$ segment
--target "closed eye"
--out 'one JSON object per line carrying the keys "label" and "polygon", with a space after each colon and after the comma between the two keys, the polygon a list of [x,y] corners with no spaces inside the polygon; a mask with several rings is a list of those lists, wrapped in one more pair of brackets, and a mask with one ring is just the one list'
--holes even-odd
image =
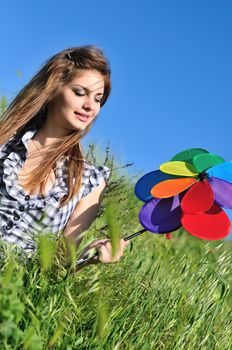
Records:
{"label": "closed eye", "polygon": [[99,103],[101,103],[103,98],[102,97],[100,98],[96,98],[95,101]]}
{"label": "closed eye", "polygon": [[[82,91],[74,90],[73,93],[74,91],[75,95],[80,96],[84,96],[87,94],[83,91],[82,93]],[[95,100],[97,103],[101,103],[102,101],[103,96],[101,95],[100,97],[96,97]]]}
{"label": "closed eye", "polygon": [[74,93],[79,96],[84,96],[87,94],[84,92],[82,92],[75,90]]}

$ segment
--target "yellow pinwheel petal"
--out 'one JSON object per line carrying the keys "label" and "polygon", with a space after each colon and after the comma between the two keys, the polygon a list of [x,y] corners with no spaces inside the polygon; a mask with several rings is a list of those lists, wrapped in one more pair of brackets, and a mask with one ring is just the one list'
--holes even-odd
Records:
{"label": "yellow pinwheel petal", "polygon": [[198,175],[198,171],[196,170],[194,166],[186,162],[178,161],[171,161],[165,163],[160,166],[160,170],[165,173],[166,173],[179,176],[188,176],[193,177],[197,175]]}

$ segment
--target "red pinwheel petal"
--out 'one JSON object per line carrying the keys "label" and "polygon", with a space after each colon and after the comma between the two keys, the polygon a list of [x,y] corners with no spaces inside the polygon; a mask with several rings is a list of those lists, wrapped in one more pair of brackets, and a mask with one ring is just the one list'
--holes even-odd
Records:
{"label": "red pinwheel petal", "polygon": [[213,204],[214,198],[213,192],[207,180],[205,178],[204,180],[197,183],[190,188],[184,196],[181,203],[181,207],[184,213],[193,214],[200,214],[205,212],[211,208]]}
{"label": "red pinwheel petal", "polygon": [[195,215],[184,213],[181,221],[183,226],[191,235],[207,240],[215,240],[225,238],[230,232],[231,226],[229,218],[226,214],[218,205],[214,203],[212,207],[206,212],[198,215]]}

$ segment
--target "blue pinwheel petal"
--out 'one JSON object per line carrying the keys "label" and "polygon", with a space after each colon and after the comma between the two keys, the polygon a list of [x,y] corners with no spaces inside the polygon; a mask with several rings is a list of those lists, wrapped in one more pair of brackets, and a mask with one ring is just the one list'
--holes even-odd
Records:
{"label": "blue pinwheel petal", "polygon": [[160,170],[156,170],[146,174],[137,181],[134,191],[135,191],[135,195],[141,200],[145,202],[146,202],[153,198],[151,194],[151,190],[154,186],[160,182],[171,179],[176,178],[178,177],[176,176],[175,176],[161,172]]}
{"label": "blue pinwheel petal", "polygon": [[151,200],[144,204],[139,213],[138,218],[142,226],[146,228],[148,231],[159,234],[165,233],[169,232],[174,231],[180,227],[181,227],[181,219],[182,213],[180,205],[180,194],[170,198],[160,199],[156,198],[152,198]]}
{"label": "blue pinwheel petal", "polygon": [[213,177],[227,181],[232,183],[232,162],[225,162],[220,164],[219,164],[207,170],[206,173],[209,177]]}

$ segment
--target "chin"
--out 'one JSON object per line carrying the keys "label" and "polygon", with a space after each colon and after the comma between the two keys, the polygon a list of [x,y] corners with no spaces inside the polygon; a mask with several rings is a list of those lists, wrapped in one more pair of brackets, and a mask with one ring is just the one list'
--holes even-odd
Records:
{"label": "chin", "polygon": [[70,123],[69,127],[70,129],[78,131],[79,130],[81,131],[85,129],[87,125],[83,125],[83,123],[79,122],[81,123],[76,122],[74,123]]}

